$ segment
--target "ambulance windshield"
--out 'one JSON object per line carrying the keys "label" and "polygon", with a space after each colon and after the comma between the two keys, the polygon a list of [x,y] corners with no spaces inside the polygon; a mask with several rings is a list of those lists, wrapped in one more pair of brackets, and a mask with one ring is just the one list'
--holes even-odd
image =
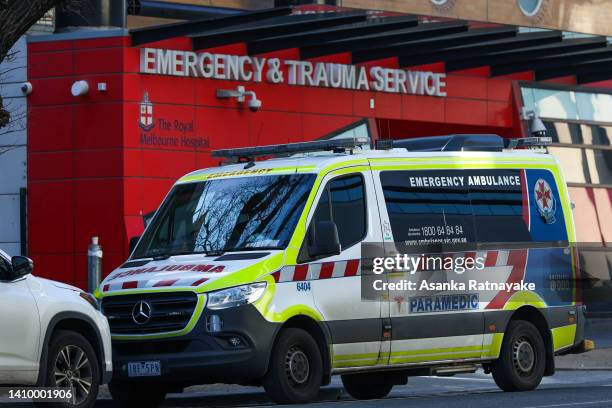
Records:
{"label": "ambulance windshield", "polygon": [[177,185],[169,195],[147,229],[131,259],[157,257],[166,257],[185,254],[270,249],[282,249],[287,246],[311,189],[315,178],[315,174],[293,174],[289,175],[273,175],[216,179],[195,183]]}

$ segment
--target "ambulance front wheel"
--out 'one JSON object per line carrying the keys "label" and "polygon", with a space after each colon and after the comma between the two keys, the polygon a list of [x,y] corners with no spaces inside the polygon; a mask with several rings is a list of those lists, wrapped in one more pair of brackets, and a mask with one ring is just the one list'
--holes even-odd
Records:
{"label": "ambulance front wheel", "polygon": [[317,397],[323,378],[323,364],[320,350],[312,336],[302,329],[288,328],[281,331],[272,353],[269,369],[263,380],[263,384],[267,394],[274,401],[279,404],[306,403],[310,402]]}
{"label": "ambulance front wheel", "polygon": [[499,358],[491,366],[493,378],[498,386],[505,391],[527,391],[535,389],[540,383],[544,375],[546,362],[546,354],[544,342],[538,329],[531,322],[520,320],[509,322],[508,328],[504,337]]}
{"label": "ambulance front wheel", "polygon": [[342,375],[341,377],[344,387],[351,397],[361,400],[378,399],[386,397],[392,389],[394,384],[385,373],[366,373],[362,374],[352,374]]}

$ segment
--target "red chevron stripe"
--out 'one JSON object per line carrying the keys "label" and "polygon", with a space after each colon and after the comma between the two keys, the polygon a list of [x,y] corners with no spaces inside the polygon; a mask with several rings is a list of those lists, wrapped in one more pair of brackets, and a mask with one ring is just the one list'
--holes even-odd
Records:
{"label": "red chevron stripe", "polygon": [[210,279],[208,278],[202,278],[197,280],[190,286],[198,286],[203,283],[207,281],[208,280]]}
{"label": "red chevron stripe", "polygon": [[[509,283],[518,283],[525,275],[527,256],[527,250],[520,249],[522,250],[513,250],[509,252],[507,265],[512,266],[512,270],[506,282]],[[498,292],[491,302],[487,305],[486,309],[501,309],[512,295],[516,292],[503,290]]]}
{"label": "red chevron stripe", "polygon": [[498,255],[498,251],[488,251],[486,257],[485,263],[485,267],[491,267],[495,266],[497,261]]}
{"label": "red chevron stripe", "polygon": [[357,275],[360,261],[359,259],[348,260],[347,262],[344,274],[345,277],[348,277]]}
{"label": "red chevron stripe", "polygon": [[164,280],[160,281],[153,285],[153,287],[164,287],[171,286],[179,280],[180,279],[167,279],[169,280]]}
{"label": "red chevron stripe", "polygon": [[138,281],[128,281],[122,283],[122,289],[133,289],[138,287]]}
{"label": "red chevron stripe", "polygon": [[335,262],[327,262],[322,264],[319,276],[319,279],[328,279],[332,277]]}
{"label": "red chevron stripe", "polygon": [[293,281],[303,281],[307,279],[307,277],[309,266],[308,264],[304,264],[300,265],[296,265],[295,268],[293,277]]}

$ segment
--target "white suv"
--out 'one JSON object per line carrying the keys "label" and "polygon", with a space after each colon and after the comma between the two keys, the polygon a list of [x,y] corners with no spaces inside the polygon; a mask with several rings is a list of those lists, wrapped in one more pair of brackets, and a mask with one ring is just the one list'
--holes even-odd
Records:
{"label": "white suv", "polygon": [[0,249],[0,385],[20,385],[71,388],[71,402],[59,406],[80,407],[94,406],[100,384],[107,383],[112,375],[112,360],[110,331],[106,317],[100,313],[98,303],[93,296],[69,285],[32,276],[33,263],[29,258],[18,256],[11,258]]}

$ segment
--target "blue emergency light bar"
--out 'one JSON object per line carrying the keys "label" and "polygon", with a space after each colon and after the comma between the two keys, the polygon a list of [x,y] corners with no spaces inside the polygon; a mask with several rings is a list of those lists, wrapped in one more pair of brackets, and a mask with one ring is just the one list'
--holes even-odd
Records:
{"label": "blue emergency light bar", "polygon": [[500,152],[504,149],[514,149],[520,147],[536,147],[549,145],[553,139],[549,137],[531,137],[506,140],[499,135],[491,134],[457,134],[451,135],[411,138],[409,139],[388,139],[376,141],[376,149],[381,150],[387,150],[395,148],[404,148],[409,151],[432,152],[467,151],[477,151]]}

